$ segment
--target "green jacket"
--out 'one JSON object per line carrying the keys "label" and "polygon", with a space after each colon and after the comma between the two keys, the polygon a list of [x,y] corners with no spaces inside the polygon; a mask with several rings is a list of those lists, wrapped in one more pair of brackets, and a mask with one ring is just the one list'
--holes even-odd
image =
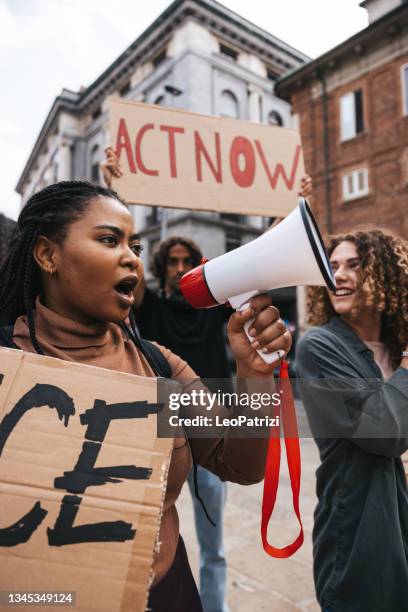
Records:
{"label": "green jacket", "polygon": [[389,380],[384,381],[371,351],[344,321],[335,315],[328,324],[308,331],[297,345],[297,372],[299,388],[313,436],[319,449],[321,464],[316,472],[318,501],[313,532],[314,556],[314,574],[317,597],[322,608],[337,612],[406,612],[408,608],[408,498],[407,483],[400,455],[408,448],[408,370],[399,367]]}

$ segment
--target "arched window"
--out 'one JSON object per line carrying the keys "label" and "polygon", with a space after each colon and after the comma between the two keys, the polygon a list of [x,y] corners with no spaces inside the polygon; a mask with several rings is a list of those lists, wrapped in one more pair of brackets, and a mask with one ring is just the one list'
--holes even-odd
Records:
{"label": "arched window", "polygon": [[232,92],[228,90],[224,90],[221,95],[220,100],[220,115],[226,117],[235,118],[239,118],[239,108],[238,101],[236,97]]}
{"label": "arched window", "polygon": [[163,105],[165,100],[165,96],[163,95],[159,95],[154,102],[155,105]]}
{"label": "arched window", "polygon": [[268,118],[268,124],[271,125],[279,126],[283,126],[283,120],[281,116],[277,111],[273,110],[269,113]]}
{"label": "arched window", "polygon": [[98,144],[97,144],[92,147],[90,156],[91,180],[94,183],[99,184],[100,180],[99,170],[100,158],[100,148]]}

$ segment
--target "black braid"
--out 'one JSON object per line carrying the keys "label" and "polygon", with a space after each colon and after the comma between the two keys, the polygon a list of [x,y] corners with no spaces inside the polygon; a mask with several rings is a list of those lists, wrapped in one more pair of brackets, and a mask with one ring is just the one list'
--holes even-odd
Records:
{"label": "black braid", "polygon": [[[24,298],[24,304],[27,315],[27,319],[29,327],[29,331],[32,344],[38,354],[45,354],[38,342],[36,337],[33,313],[33,303],[32,286],[34,263],[33,257],[30,257],[27,262],[27,265],[25,269],[24,280],[24,288],[23,292]],[[34,230],[32,238],[29,247],[28,252],[32,253],[34,247],[38,236],[38,230]]]}
{"label": "black braid", "polygon": [[13,325],[20,315],[27,315],[31,341],[37,353],[44,354],[36,336],[33,310],[36,298],[42,291],[40,272],[33,256],[33,250],[38,237],[42,235],[50,239],[62,242],[66,237],[69,225],[80,218],[86,208],[93,199],[99,197],[113,198],[124,204],[113,190],[81,181],[63,181],[49,186],[32,196],[21,211],[18,221],[18,228],[9,247],[9,252],[0,269],[0,325]]}

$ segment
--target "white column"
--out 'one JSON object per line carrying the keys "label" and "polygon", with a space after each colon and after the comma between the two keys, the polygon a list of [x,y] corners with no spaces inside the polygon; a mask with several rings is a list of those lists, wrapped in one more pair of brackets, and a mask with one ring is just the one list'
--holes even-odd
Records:
{"label": "white column", "polygon": [[249,120],[253,122],[261,122],[260,111],[260,89],[253,85],[249,85],[248,90],[248,100],[249,116]]}
{"label": "white column", "polygon": [[58,157],[58,181],[64,181],[72,179],[72,153],[71,149],[73,142],[70,138],[63,137],[59,146]]}

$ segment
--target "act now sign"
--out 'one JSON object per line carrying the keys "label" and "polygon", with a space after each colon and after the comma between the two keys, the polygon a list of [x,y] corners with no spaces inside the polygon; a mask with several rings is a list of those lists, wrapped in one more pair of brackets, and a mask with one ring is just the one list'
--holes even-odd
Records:
{"label": "act now sign", "polygon": [[113,186],[129,203],[154,205],[187,209],[271,216],[286,216],[296,205],[301,178],[305,173],[299,133],[293,130],[213,116],[209,116],[112,98],[109,102],[109,130],[110,140],[119,158],[124,175],[113,182]]}

